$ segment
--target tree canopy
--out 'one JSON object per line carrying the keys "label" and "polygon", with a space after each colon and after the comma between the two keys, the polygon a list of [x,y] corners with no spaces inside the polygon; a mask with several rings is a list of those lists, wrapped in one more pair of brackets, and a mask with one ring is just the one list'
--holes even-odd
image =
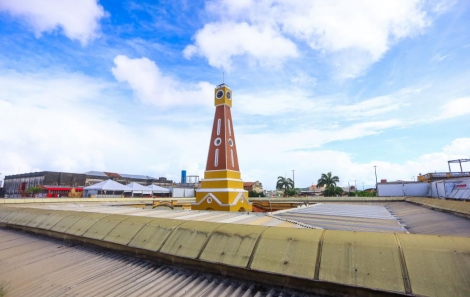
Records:
{"label": "tree canopy", "polygon": [[332,173],[330,172],[326,173],[328,174],[322,173],[320,180],[319,178],[317,182],[317,187],[321,187],[324,186],[328,188],[328,187],[337,185],[335,184],[339,182],[339,177],[337,176],[332,176]]}
{"label": "tree canopy", "polygon": [[25,192],[29,194],[31,193],[36,194],[42,191],[44,191],[44,188],[43,188],[39,186],[35,186],[33,187],[29,187]]}
{"label": "tree canopy", "polygon": [[287,191],[288,189],[292,189],[294,187],[294,183],[292,179],[279,176],[276,185],[276,189],[284,189],[284,196],[287,196]]}
{"label": "tree canopy", "polygon": [[329,197],[342,196],[343,194],[343,190],[341,187],[337,187],[332,185],[327,187],[326,187],[324,191],[323,190],[323,194],[325,197]]}

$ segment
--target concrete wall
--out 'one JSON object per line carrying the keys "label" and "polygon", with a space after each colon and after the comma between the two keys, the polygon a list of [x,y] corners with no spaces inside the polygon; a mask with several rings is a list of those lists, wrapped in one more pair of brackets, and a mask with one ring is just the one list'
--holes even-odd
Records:
{"label": "concrete wall", "polygon": [[86,176],[85,174],[72,173],[58,172],[46,172],[44,178],[43,185],[47,185],[68,186],[85,186]]}
{"label": "concrete wall", "polygon": [[423,197],[428,197],[431,193],[431,188],[429,183],[413,182],[405,182],[401,183],[395,182],[397,183],[381,183],[377,184],[378,188],[378,193],[379,197],[402,197],[406,196]]}
{"label": "concrete wall", "polygon": [[173,188],[172,191],[172,197],[195,197],[195,192],[193,188]]}

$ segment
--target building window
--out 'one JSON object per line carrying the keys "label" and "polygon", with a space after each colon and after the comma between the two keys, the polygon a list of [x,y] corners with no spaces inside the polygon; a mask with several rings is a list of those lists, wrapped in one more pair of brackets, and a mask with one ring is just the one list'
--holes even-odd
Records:
{"label": "building window", "polygon": [[215,155],[214,166],[217,167],[218,165],[218,161],[219,149],[216,149],[215,151]]}
{"label": "building window", "polygon": [[231,126],[230,119],[226,120],[228,121],[228,127],[229,135],[230,137],[232,133],[231,132]]}
{"label": "building window", "polygon": [[218,119],[217,130],[217,135],[220,135],[221,123],[221,119]]}

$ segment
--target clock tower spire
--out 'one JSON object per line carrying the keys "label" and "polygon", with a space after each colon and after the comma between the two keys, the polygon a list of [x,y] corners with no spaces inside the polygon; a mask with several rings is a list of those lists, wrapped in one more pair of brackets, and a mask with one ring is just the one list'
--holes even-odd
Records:
{"label": "clock tower spire", "polygon": [[232,101],[232,91],[224,82],[215,88],[214,97],[215,112],[209,149],[204,178],[201,182],[201,188],[196,191],[196,202],[192,204],[192,210],[211,210],[234,211],[252,211],[252,205],[248,201],[247,191],[244,190],[239,169],[234,130],[231,113]]}

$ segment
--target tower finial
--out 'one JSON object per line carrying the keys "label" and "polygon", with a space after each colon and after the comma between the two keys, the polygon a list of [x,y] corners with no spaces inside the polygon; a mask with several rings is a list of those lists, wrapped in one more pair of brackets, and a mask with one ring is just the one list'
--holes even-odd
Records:
{"label": "tower finial", "polygon": [[224,71],[223,73],[223,84],[224,82]]}

